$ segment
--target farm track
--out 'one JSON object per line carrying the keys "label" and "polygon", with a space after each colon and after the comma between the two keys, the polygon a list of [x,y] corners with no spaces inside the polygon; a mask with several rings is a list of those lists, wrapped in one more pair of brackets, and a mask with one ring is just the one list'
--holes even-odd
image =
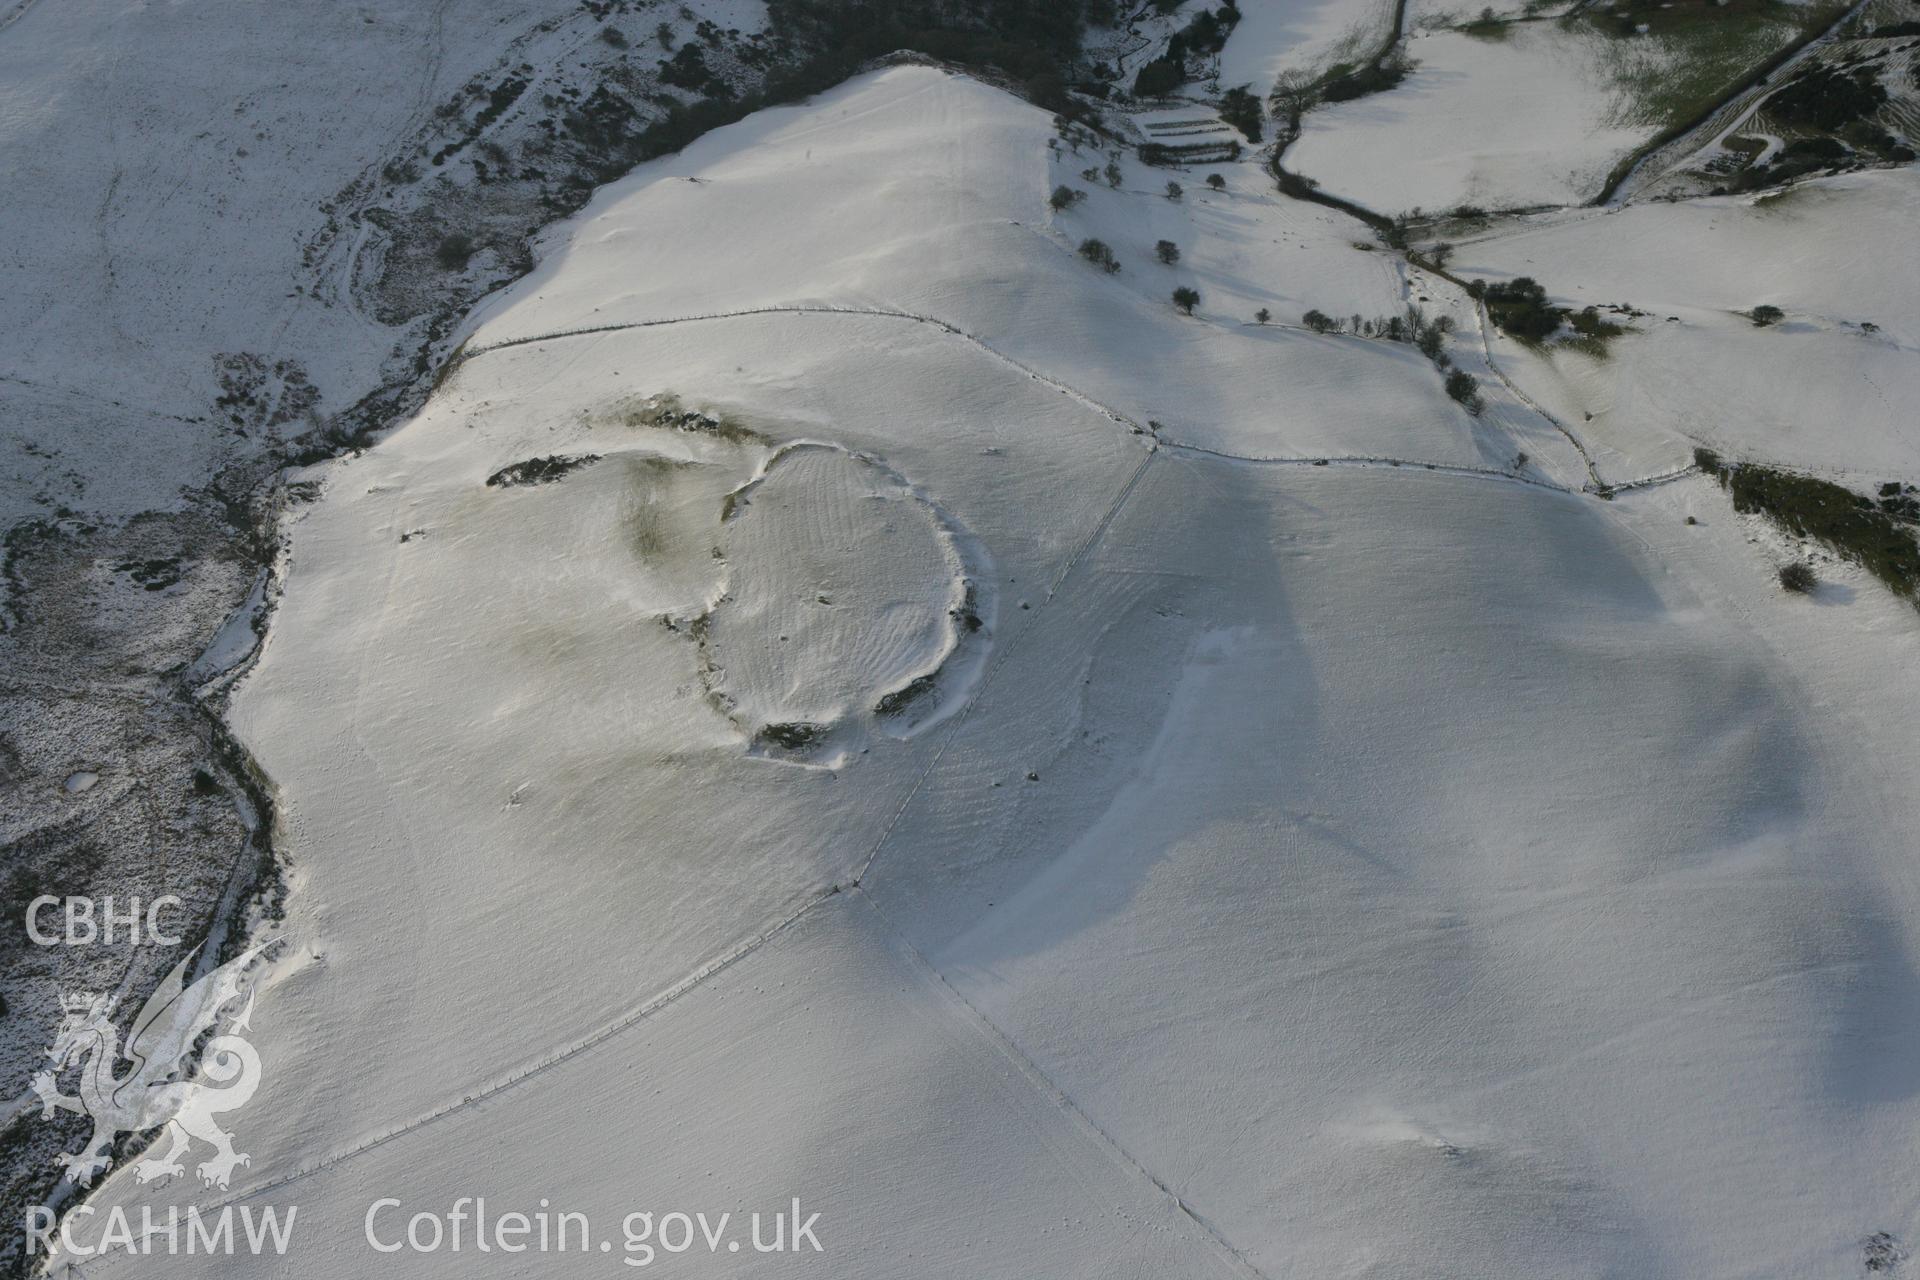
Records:
{"label": "farm track", "polygon": [[1556,429],[1579,455],[1589,476],[1589,488],[1597,492],[1606,492],[1609,487],[1601,479],[1592,455],[1574,432],[1519,387],[1497,363],[1491,347],[1491,321],[1483,299],[1473,298],[1476,322],[1487,367],[1520,403]]}

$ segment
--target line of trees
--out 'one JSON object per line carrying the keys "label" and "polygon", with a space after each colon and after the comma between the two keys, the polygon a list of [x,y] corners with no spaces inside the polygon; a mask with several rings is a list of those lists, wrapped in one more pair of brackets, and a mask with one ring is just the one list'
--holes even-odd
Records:
{"label": "line of trees", "polygon": [[1308,329],[1321,334],[1347,333],[1355,336],[1407,343],[1414,346],[1445,374],[1445,389],[1448,395],[1477,417],[1485,406],[1477,380],[1463,370],[1455,369],[1445,347],[1447,335],[1455,328],[1452,318],[1444,315],[1431,318],[1417,303],[1409,303],[1402,314],[1370,318],[1356,314],[1344,319],[1332,317],[1316,309],[1307,311],[1300,322]]}

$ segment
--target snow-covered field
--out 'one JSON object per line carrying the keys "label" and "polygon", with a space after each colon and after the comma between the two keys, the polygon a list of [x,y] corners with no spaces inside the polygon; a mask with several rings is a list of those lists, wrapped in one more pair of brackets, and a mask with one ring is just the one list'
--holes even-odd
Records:
{"label": "snow-covered field", "polygon": [[1372,210],[1394,215],[1418,208],[1434,213],[1466,205],[1505,208],[1582,202],[1597,193],[1613,163],[1654,132],[1652,127],[1623,122],[1620,95],[1610,76],[1611,39],[1547,22],[1515,24],[1503,39],[1489,40],[1454,31],[1416,32],[1404,46],[1418,66],[1395,90],[1321,108],[1307,115],[1303,134],[1288,154],[1289,166]]}
{"label": "snow-covered field", "polygon": [[1616,5],[1516,14],[1512,5],[1463,5],[1413,6],[1405,38],[1395,48],[1410,74],[1391,90],[1318,106],[1306,115],[1301,137],[1288,152],[1288,167],[1383,215],[1473,207],[1512,210],[1587,203],[1599,197],[1616,168],[1669,127],[1686,125],[1751,76],[1752,68],[1799,41],[1819,35],[1844,12],[1833,4],[1811,3],[1731,7],[1720,13],[1670,4],[1627,12]]}
{"label": "snow-covered field", "polygon": [[1247,86],[1257,96],[1265,96],[1283,75],[1322,71],[1335,62],[1353,57],[1356,49],[1377,44],[1392,27],[1392,0],[1247,0],[1239,6],[1242,15],[1219,58],[1219,78],[1222,87]]}
{"label": "snow-covered field", "polygon": [[[615,183],[543,241],[538,268],[469,318],[462,356],[422,412],[370,451],[305,472],[321,492],[291,516],[283,600],[231,719],[280,792],[291,940],[252,1016],[265,1082],[236,1125],[253,1159],[225,1192],[111,1176],[94,1205],[298,1205],[284,1276],[613,1274],[626,1212],[817,1210],[824,1253],[691,1252],[657,1260],[690,1274],[1482,1277],[1856,1275],[1875,1232],[1911,1240],[1920,1191],[1904,1170],[1920,1137],[1920,878],[1913,863],[1920,632],[1910,606],[1842,564],[1809,600],[1782,595],[1771,570],[1794,552],[1696,476],[1601,501],[1578,445],[1601,451],[1613,484],[1666,471],[1699,439],[1791,446],[1787,428],[1705,435],[1656,388],[1664,331],[1619,340],[1617,369],[1647,378],[1647,399],[1589,422],[1539,359],[1482,334],[1461,290],[1366,242],[1363,224],[1277,196],[1252,162],[1174,175],[1123,159],[1118,187],[1080,177],[1108,156],[1050,144],[1050,117],[974,79],[900,66],[728,127]],[[1901,240],[1911,175],[1851,179],[1779,207],[1662,206],[1490,236],[1460,249],[1459,272],[1537,274],[1562,297],[1681,308],[1725,381],[1831,332],[1843,309],[1875,306],[1880,342],[1911,347],[1908,263],[1875,278],[1819,213],[1834,200]],[[394,1199],[382,1236],[464,1197],[588,1213],[606,1254],[373,1253],[368,1206]],[[1299,329],[1304,310],[1384,316],[1420,300],[1459,321],[1447,350],[1484,385],[1487,413],[1468,416],[1411,346]],[[1826,458],[1920,474],[1891,413],[1839,423]],[[258,1276],[259,1259],[113,1256],[88,1261],[89,1275]],[[1708,316],[1776,297],[1820,335]],[[1115,250],[1111,275],[1075,252],[1091,236]]]}
{"label": "snow-covered field", "polygon": [[[1616,474],[1648,473],[1682,461],[1696,442],[1738,457],[1763,459],[1876,484],[1920,474],[1920,361],[1920,329],[1914,306],[1920,280],[1911,246],[1920,175],[1912,167],[1814,180],[1783,193],[1641,205],[1606,213],[1551,215],[1462,244],[1454,270],[1465,277],[1533,275],[1570,305],[1625,303],[1650,314],[1633,322],[1642,333],[1613,343],[1604,362],[1566,353],[1549,362],[1510,342],[1503,345],[1524,386],[1590,433],[1593,445],[1617,456],[1610,464]],[[1755,326],[1745,313],[1762,304],[1779,306],[1785,318],[1769,327]]]}

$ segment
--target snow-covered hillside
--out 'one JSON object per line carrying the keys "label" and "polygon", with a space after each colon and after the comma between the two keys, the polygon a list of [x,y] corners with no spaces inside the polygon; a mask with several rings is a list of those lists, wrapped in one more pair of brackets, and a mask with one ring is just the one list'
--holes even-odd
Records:
{"label": "snow-covered hillside", "polygon": [[[1569,484],[1582,479],[1577,458],[1538,416],[1493,414],[1478,422],[1441,398],[1442,376],[1410,346],[1308,333],[1298,325],[1303,313],[1394,315],[1418,297],[1400,264],[1335,212],[1279,199],[1252,161],[1186,172],[1178,200],[1167,196],[1168,172],[1092,142],[1050,145],[1047,118],[1007,96],[979,95],[960,131],[946,81],[910,77],[893,82],[884,104],[836,100],[766,112],[614,187],[521,287],[482,307],[464,348],[468,353],[583,329],[630,331],[657,321],[767,310],[853,308],[956,329],[963,344],[1033,375],[1044,375],[1174,441],[1261,457],[1379,456],[1500,470],[1521,449]],[[686,271],[682,246],[697,237],[725,246],[725,270]],[[765,209],[808,189],[814,215],[769,233]],[[1089,238],[1110,244],[1119,270],[1106,274],[1075,256]],[[1201,295],[1192,319],[1175,313],[1168,297],[1183,284]],[[1049,194],[1060,185],[1080,194],[1066,210],[1049,209]],[[1162,239],[1180,251],[1173,266],[1155,257]],[[1474,323],[1460,293],[1452,291],[1464,330]],[[1115,186],[1099,171],[1110,162],[1120,174]]]}
{"label": "snow-covered hillside", "polygon": [[[84,1118],[43,1119],[28,1085],[63,1019],[62,991],[112,990],[123,1013],[203,939],[202,959],[284,888],[271,850],[272,794],[220,720],[222,692],[253,652],[276,592],[272,574],[286,463],[340,453],[418,407],[451,328],[479,295],[526,269],[526,236],[582,202],[599,176],[666,148],[648,130],[674,107],[750,90],[787,55],[769,51],[759,0],[693,0],[686,5],[445,0],[429,5],[50,4],[0,3],[0,537],[0,880],[9,927],[0,933],[0,1073],[8,1082],[0,1208],[9,1219],[53,1186],[52,1155],[80,1140]],[[151,902],[176,897],[167,945],[40,945],[25,926],[34,899]],[[20,1263],[21,1238],[0,1238],[0,1269]]]}
{"label": "snow-covered hillside", "polygon": [[[594,14],[556,0],[456,0],[435,5],[366,3],[353,6],[143,5],[85,12],[39,3],[12,18],[0,43],[0,164],[10,176],[0,268],[0,325],[8,334],[0,399],[16,418],[61,424],[15,432],[13,445],[42,444],[45,452],[15,452],[0,479],[0,513],[8,522],[55,504],[116,516],[174,504],[232,457],[255,455],[266,440],[307,430],[379,386],[398,345],[411,357],[422,327],[403,323],[428,308],[381,298],[377,280],[413,207],[439,199],[444,232],[475,232],[501,216],[471,165],[488,140],[518,148],[533,116],[558,114],[541,96],[577,101],[616,56]],[[701,19],[750,30],[764,17],[752,0],[700,0]],[[453,200],[416,189],[444,179],[465,191]],[[664,15],[687,35],[694,22]]]}
{"label": "snow-covered hillside", "polygon": [[[611,185],[541,243],[535,271],[479,309],[427,407],[372,450],[298,475],[319,493],[291,516],[284,593],[261,657],[233,695],[232,724],[277,786],[291,881],[284,953],[252,1017],[266,1076],[243,1121],[252,1162],[224,1192],[112,1173],[94,1206],[298,1205],[300,1237],[276,1275],[610,1273],[626,1212],[767,1209],[796,1197],[822,1215],[820,1255],[692,1250],[670,1261],[688,1274],[1512,1277],[1861,1275],[1862,1241],[1913,1237],[1920,888],[1912,858],[1920,634],[1910,606],[1844,565],[1807,601],[1774,586],[1771,540],[1698,475],[1602,497],[1589,453],[1609,444],[1607,485],[1658,478],[1694,438],[1685,420],[1589,426],[1448,278],[1385,252],[1356,220],[1279,196],[1254,160],[1175,174],[1144,166],[984,83],[927,66],[897,66],[722,130]],[[1517,273],[1556,236],[1553,287],[1731,308],[1740,268],[1688,267],[1703,210],[1647,209],[1464,246],[1477,271]],[[461,1196],[588,1213],[610,1257],[370,1251],[364,1232],[377,1198],[443,1214]],[[1455,320],[1444,353],[1486,396],[1474,417],[1411,344],[1302,328],[1303,314],[1399,316],[1410,303]],[[95,1275],[255,1276],[260,1260],[119,1253],[86,1262]],[[1665,247],[1633,264],[1596,238],[1652,222]]]}

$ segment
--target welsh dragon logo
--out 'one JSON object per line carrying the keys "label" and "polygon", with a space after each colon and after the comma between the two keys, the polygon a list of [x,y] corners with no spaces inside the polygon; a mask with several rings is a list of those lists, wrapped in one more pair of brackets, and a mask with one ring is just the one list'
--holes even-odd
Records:
{"label": "welsh dragon logo", "polygon": [[[37,1074],[31,1086],[41,1101],[43,1119],[63,1110],[92,1118],[93,1134],[80,1152],[55,1157],[66,1170],[62,1180],[84,1187],[108,1165],[116,1135],[166,1126],[170,1144],[164,1153],[137,1161],[133,1172],[142,1184],[183,1174],[181,1159],[196,1138],[214,1150],[196,1169],[206,1187],[228,1188],[234,1168],[251,1163],[214,1117],[243,1106],[254,1094],[261,1076],[260,1058],[250,1042],[233,1032],[247,1030],[254,1000],[251,987],[243,987],[241,973],[268,944],[256,947],[186,986],[184,977],[195,956],[190,953],[161,983],[132,1023],[124,1052],[112,1020],[113,996],[75,991],[62,995],[64,1019],[48,1055],[55,1065]],[[81,1065],[78,1097],[60,1094],[56,1076],[77,1062]],[[189,1077],[196,1044],[206,1032],[219,1028],[201,1052],[198,1077]],[[227,1008],[245,994],[246,1005],[224,1028]],[[121,1058],[133,1065],[124,1075],[113,1074]]]}

